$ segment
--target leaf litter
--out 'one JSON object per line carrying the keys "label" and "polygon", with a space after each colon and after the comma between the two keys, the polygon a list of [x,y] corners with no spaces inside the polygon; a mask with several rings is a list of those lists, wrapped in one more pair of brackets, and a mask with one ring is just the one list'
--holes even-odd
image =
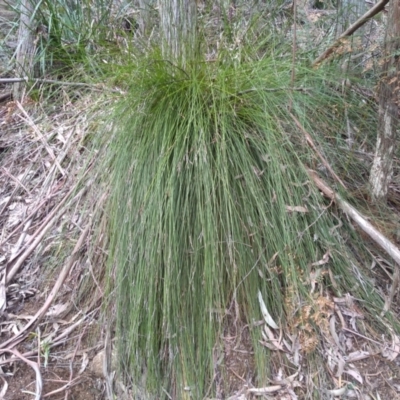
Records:
{"label": "leaf litter", "polygon": [[69,394],[83,400],[102,398],[104,385],[91,375],[88,366],[90,361],[102,346],[102,334],[99,319],[99,300],[102,295],[97,288],[93,290],[94,298],[79,300],[87,284],[86,244],[92,227],[91,215],[101,208],[101,201],[93,202],[94,207],[90,210],[83,208],[83,201],[88,192],[87,187],[78,188],[79,178],[87,168],[88,152],[83,158],[85,136],[91,132],[95,115],[87,112],[88,97],[79,102],[66,104],[58,109],[49,111],[44,110],[30,98],[21,103],[15,102],[0,104],[0,146],[3,150],[0,159],[0,285],[0,368],[2,376],[0,398],[22,400],[26,399],[55,398]]}

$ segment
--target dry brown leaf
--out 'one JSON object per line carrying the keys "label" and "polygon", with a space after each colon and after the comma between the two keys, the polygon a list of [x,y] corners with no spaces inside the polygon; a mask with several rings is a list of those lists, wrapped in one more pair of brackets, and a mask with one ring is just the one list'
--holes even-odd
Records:
{"label": "dry brown leaf", "polygon": [[272,318],[268,311],[266,306],[264,302],[260,290],[258,293],[258,298],[261,311],[263,315],[265,321],[270,327],[274,329],[278,329],[278,326]]}
{"label": "dry brown leaf", "polygon": [[268,327],[269,326],[264,325],[264,329],[265,333],[263,331],[261,332],[263,337],[265,341],[260,342],[265,346],[273,350],[278,350],[285,351],[282,345],[279,340],[275,337],[273,333]]}
{"label": "dry brown leaf", "polygon": [[336,319],[335,315],[332,315],[331,319],[330,317],[330,322],[329,327],[330,325],[330,331],[331,335],[334,340],[337,347],[342,351],[344,351],[340,342],[337,334],[335,328],[336,323]]}
{"label": "dry brown leaf", "polygon": [[344,357],[345,360],[350,363],[351,362],[357,361],[370,357],[371,355],[370,353],[366,351],[359,350],[354,352],[353,352]]}
{"label": "dry brown leaf", "polygon": [[351,376],[355,379],[361,384],[363,384],[363,379],[360,373],[355,369],[348,369],[343,372]]}
{"label": "dry brown leaf", "polygon": [[78,372],[78,375],[82,374],[85,370],[89,363],[89,358],[87,353],[85,351],[82,356],[82,360],[81,367]]}

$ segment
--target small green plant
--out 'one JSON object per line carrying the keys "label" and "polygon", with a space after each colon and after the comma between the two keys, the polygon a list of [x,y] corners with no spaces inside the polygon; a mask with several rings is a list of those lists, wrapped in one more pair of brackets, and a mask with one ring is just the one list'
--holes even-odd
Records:
{"label": "small green plant", "polygon": [[44,365],[43,363],[44,368],[47,368],[48,363],[51,349],[50,342],[46,340],[45,339],[42,343],[41,341],[41,353],[43,358],[44,356]]}

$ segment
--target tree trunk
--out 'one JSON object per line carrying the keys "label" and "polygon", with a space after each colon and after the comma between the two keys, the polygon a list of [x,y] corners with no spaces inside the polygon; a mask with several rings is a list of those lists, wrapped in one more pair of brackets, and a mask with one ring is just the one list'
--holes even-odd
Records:
{"label": "tree trunk", "polygon": [[[15,67],[16,77],[25,77],[33,75],[35,48],[33,32],[34,32],[33,25],[33,13],[34,7],[33,0],[22,0],[20,6],[20,18],[18,36],[18,45],[16,51],[16,69]],[[14,100],[22,100],[24,94],[25,86],[24,82],[14,83],[13,94]]]}
{"label": "tree trunk", "polygon": [[144,37],[148,36],[147,35],[148,30],[149,26],[149,6],[150,0],[138,0],[139,12],[138,22],[140,34]]}
{"label": "tree trunk", "polygon": [[196,15],[197,7],[196,0],[159,0],[159,8],[161,23],[162,44],[163,54],[165,58],[173,60],[179,64],[184,66],[195,54],[196,30]]}
{"label": "tree trunk", "polygon": [[379,123],[377,139],[376,151],[370,175],[371,194],[374,201],[381,201],[386,198],[393,171],[393,158],[396,146],[396,131],[399,127],[400,85],[400,0],[394,0],[389,3],[389,9],[386,36],[385,47],[383,58],[383,67],[382,76],[378,86],[379,106]]}

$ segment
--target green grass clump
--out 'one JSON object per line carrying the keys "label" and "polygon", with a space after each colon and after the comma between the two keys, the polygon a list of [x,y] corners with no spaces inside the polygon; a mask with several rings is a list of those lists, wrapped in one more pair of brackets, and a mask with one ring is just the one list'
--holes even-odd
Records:
{"label": "green grass clump", "polygon": [[[183,70],[153,53],[141,60],[132,72],[130,89],[117,108],[112,136],[108,144],[103,176],[112,184],[108,208],[110,225],[110,275],[115,273],[117,308],[117,333],[123,370],[137,383],[144,375],[146,387],[158,397],[186,398],[189,392],[196,399],[215,389],[213,378],[216,371],[222,371],[213,358],[223,329],[233,320],[250,323],[261,318],[256,294],[260,290],[273,318],[283,323],[294,316],[294,308],[310,297],[309,275],[311,263],[318,262],[329,249],[331,259],[328,265],[335,277],[338,296],[355,285],[355,279],[348,272],[350,257],[333,227],[338,224],[328,213],[322,197],[311,183],[305,166],[317,167],[318,163],[305,145],[303,135],[295,126],[291,113],[313,134],[337,135],[346,123],[340,117],[344,103],[328,71],[311,71],[299,66],[295,86],[306,90],[289,90],[292,65],[272,50],[270,55],[254,61],[246,55],[241,62],[225,54],[220,61],[192,63]],[[258,368],[254,383],[267,384],[265,377],[269,375],[268,357],[257,341],[258,329],[254,329],[254,350]],[[295,207],[306,207],[306,213]],[[367,291],[358,295],[367,298]]]}

